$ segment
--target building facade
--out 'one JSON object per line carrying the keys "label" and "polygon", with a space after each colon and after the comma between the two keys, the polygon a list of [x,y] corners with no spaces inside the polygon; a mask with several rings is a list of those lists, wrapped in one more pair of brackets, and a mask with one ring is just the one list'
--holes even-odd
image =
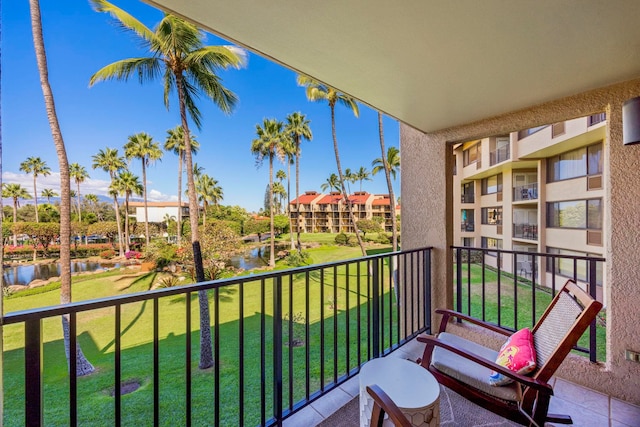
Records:
{"label": "building facade", "polygon": [[[316,232],[335,233],[354,233],[350,220],[347,206],[340,192],[332,192],[328,194],[323,194],[313,191],[308,191],[299,197],[299,213],[297,209],[298,199],[291,200],[289,209],[293,232],[303,232],[312,233]],[[356,221],[365,219],[372,220],[376,217],[382,218],[381,223],[387,233],[392,231],[391,205],[389,195],[376,195],[365,192],[356,192],[348,197]],[[396,205],[396,215],[400,214],[400,206]]]}
{"label": "building facade", "polygon": [[[166,218],[171,218],[177,221],[179,206],[178,202],[168,202],[147,202],[148,214],[148,219],[150,223],[161,223],[166,222]],[[145,221],[144,202],[129,202],[129,213],[130,217],[134,217],[138,223],[144,223]],[[189,218],[189,206],[187,202],[182,202],[182,220]]]}
{"label": "building facade", "polygon": [[[454,145],[454,225],[454,244],[461,246],[503,249],[521,252],[515,255],[494,253],[485,257],[485,263],[527,279],[535,279],[536,283],[550,286],[552,273],[573,277],[573,260],[558,260],[548,265],[541,261],[539,266],[528,253],[544,253],[568,255],[605,257],[606,250],[603,232],[604,198],[603,173],[606,118],[604,113],[594,115]],[[588,281],[587,261],[580,260],[577,263],[577,280]],[[597,272],[598,298],[603,299],[603,273],[601,269]]]}

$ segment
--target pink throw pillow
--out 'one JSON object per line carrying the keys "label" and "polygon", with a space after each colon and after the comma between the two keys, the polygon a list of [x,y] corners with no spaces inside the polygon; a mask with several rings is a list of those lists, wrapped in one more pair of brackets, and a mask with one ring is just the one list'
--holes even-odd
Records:
{"label": "pink throw pillow", "polygon": [[[536,356],[532,333],[527,327],[516,332],[508,338],[501,348],[497,357],[496,363],[509,369],[514,372],[524,375],[528,374],[534,371],[536,367]],[[510,378],[492,370],[489,380],[490,384],[494,386],[502,386],[514,382]]]}

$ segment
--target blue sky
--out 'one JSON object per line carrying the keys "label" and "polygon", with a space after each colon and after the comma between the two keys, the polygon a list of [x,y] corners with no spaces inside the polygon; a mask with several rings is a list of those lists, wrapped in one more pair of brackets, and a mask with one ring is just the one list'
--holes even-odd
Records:
{"label": "blue sky", "polygon": [[[45,46],[47,51],[50,79],[70,163],[77,162],[86,167],[91,177],[81,187],[81,194],[106,194],[109,178],[105,172],[91,169],[92,156],[106,147],[121,149],[129,135],[145,131],[162,145],[166,137],[166,131],[180,123],[176,99],[172,99],[169,111],[164,107],[161,80],[140,85],[137,80],[102,82],[89,89],[88,83],[90,76],[105,65],[120,59],[147,55],[133,36],[117,28],[106,14],[94,12],[88,1],[63,1],[41,0]],[[203,97],[198,104],[203,116],[203,130],[192,128],[202,148],[194,160],[211,176],[218,180],[224,191],[223,204],[238,205],[255,212],[262,206],[265,188],[268,183],[268,163],[258,169],[250,150],[251,141],[256,138],[255,127],[267,117],[284,121],[289,112],[300,111],[311,121],[313,141],[303,144],[301,163],[301,191],[319,189],[328,176],[336,171],[331,134],[329,109],[326,103],[307,102],[303,88],[296,86],[296,73],[251,53],[245,69],[220,72],[224,85],[237,94],[240,101],[232,115],[225,115]],[[32,178],[19,171],[19,164],[29,156],[40,156],[54,172],[51,176],[38,178],[38,194],[44,188],[59,189],[59,168],[45,112],[33,48],[28,1],[6,1],[2,8],[2,117],[3,183],[19,182],[32,192]],[[340,105],[336,110],[336,124],[342,167],[357,170],[361,165],[370,170],[372,160],[380,156],[376,112],[360,103],[360,119]],[[149,200],[177,200],[177,156],[166,152],[162,160],[148,169]],[[152,28],[163,17],[161,12],[143,3],[133,0],[116,0],[115,4],[131,13]],[[387,147],[399,145],[398,121],[385,117],[385,142]],[[373,193],[387,193],[384,174],[378,174],[370,181],[364,181],[363,190]],[[209,34],[207,44],[229,44]],[[133,161],[129,168],[141,176],[140,163]],[[273,168],[286,170],[286,165],[276,163]],[[399,196],[399,179],[393,187]],[[295,195],[294,179],[291,192]]]}

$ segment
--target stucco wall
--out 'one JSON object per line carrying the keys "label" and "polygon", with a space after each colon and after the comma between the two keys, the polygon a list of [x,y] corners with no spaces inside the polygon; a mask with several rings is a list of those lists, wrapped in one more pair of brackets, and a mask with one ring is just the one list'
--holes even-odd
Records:
{"label": "stucco wall", "polygon": [[[557,122],[606,111],[607,115],[607,140],[605,144],[605,157],[608,161],[605,170],[605,203],[608,209],[605,215],[606,239],[606,281],[609,285],[606,290],[607,346],[607,360],[605,364],[593,365],[581,357],[568,357],[558,371],[558,376],[593,389],[636,404],[640,404],[640,364],[625,360],[625,349],[640,351],[640,212],[640,146],[622,146],[622,104],[627,99],[640,96],[640,79],[626,82],[568,97],[530,108],[462,126],[426,134],[405,125],[401,126],[401,150],[403,159],[402,194],[403,209],[402,232],[403,249],[415,248],[429,245],[433,246],[432,295],[433,307],[452,307],[452,259],[449,248],[453,239],[452,208],[452,154],[450,143],[471,140]],[[434,317],[434,324],[440,320]]]}

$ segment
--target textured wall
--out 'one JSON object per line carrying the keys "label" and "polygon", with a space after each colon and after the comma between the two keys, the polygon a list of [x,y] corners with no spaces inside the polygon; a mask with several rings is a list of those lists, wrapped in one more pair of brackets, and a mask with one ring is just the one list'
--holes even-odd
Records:
{"label": "textured wall", "polygon": [[[433,307],[452,307],[452,258],[448,249],[452,242],[452,152],[449,144],[567,120],[603,111],[607,112],[607,140],[605,144],[605,204],[606,266],[607,363],[594,366],[581,357],[569,357],[559,369],[558,376],[635,404],[640,404],[640,364],[624,360],[625,349],[640,351],[640,223],[640,145],[623,147],[621,110],[623,101],[640,95],[640,78],[550,102],[545,104],[466,125],[429,134],[425,134],[403,125],[401,129],[401,146],[403,165],[402,188],[402,241],[403,249],[434,245],[432,280]],[[434,324],[440,320],[434,317]]]}

